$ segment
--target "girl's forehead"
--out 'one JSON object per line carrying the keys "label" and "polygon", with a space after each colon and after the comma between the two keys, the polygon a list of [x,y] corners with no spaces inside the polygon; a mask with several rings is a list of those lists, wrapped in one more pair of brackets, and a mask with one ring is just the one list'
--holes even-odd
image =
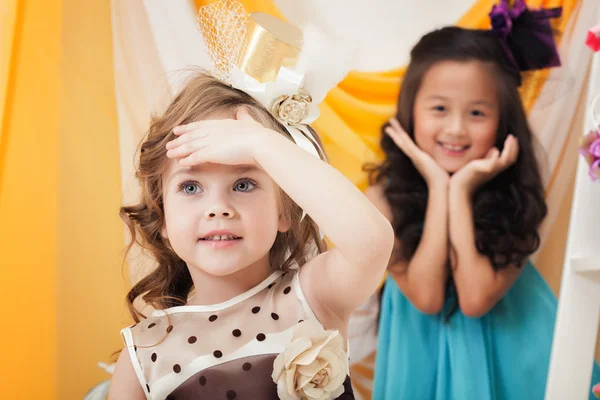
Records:
{"label": "girl's forehead", "polygon": [[452,90],[459,93],[470,92],[474,92],[479,95],[493,95],[496,90],[496,85],[493,72],[488,66],[479,61],[445,61],[434,64],[425,72],[421,86],[421,91]]}

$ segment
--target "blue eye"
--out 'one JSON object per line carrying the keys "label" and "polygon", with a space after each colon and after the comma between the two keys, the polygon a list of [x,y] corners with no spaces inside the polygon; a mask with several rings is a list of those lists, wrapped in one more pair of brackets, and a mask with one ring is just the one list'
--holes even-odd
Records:
{"label": "blue eye", "polygon": [[187,195],[191,195],[199,193],[201,190],[200,186],[196,182],[192,182],[186,181],[187,182],[182,182],[179,186],[179,191],[180,191]]}
{"label": "blue eye", "polygon": [[235,183],[234,190],[234,191],[245,192],[249,192],[255,189],[257,185],[256,184],[256,183],[249,179],[243,179]]}

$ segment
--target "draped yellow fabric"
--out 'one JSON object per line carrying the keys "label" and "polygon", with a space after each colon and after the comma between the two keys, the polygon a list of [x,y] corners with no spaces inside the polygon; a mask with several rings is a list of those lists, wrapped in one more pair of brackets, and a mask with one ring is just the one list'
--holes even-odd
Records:
{"label": "draped yellow fabric", "polygon": [[111,20],[111,4],[105,0],[63,0],[63,24],[61,68],[61,137],[58,148],[58,214],[58,259],[57,328],[57,399],[80,399],[95,385],[111,377],[97,366],[98,361],[108,362],[111,354],[124,346],[118,331],[132,322],[124,306],[128,283],[122,267],[125,240],[123,225],[117,212],[122,203],[119,136],[113,64],[113,48]]}
{"label": "draped yellow fabric", "polygon": [[[11,67],[11,56],[15,39],[15,29],[17,5],[15,0],[0,0],[0,10],[4,10],[0,15],[0,121],[3,121],[3,118],[7,94],[9,78],[9,74]],[[0,144],[2,139],[2,132],[5,128],[0,128]]]}
{"label": "draped yellow fabric", "polygon": [[[381,160],[381,155],[378,145],[380,137],[380,126],[394,114],[399,87],[406,68],[402,67],[392,71],[371,73],[361,72],[352,72],[335,88],[330,92],[320,107],[321,115],[313,125],[321,137],[332,165],[363,190],[367,184],[366,174],[361,169],[365,162]],[[496,0],[478,0],[468,12],[456,23],[461,27],[476,29],[486,29],[490,26],[488,14]],[[521,92],[528,111],[534,103],[547,76],[548,71],[536,71],[525,76]],[[528,0],[528,6],[538,8],[542,6],[547,8],[563,6],[563,16],[552,23],[559,33],[563,31],[578,0]],[[272,0],[240,0],[248,12],[260,11],[282,17]],[[212,2],[212,0],[195,0],[198,7]]]}
{"label": "draped yellow fabric", "polygon": [[3,345],[0,366],[0,399],[81,399],[89,389],[110,376],[96,366],[98,361],[108,361],[110,354],[122,347],[118,331],[131,321],[123,307],[126,288],[121,269],[125,232],[117,214],[121,199],[118,132],[114,88],[110,15],[110,2],[103,0],[56,0],[42,1],[0,0],[0,292],[2,296],[2,316],[0,322],[0,338]]}
{"label": "draped yellow fabric", "polygon": [[61,1],[29,2],[14,0],[0,0],[0,275],[0,292],[2,296],[0,335],[2,345],[2,360],[0,364],[0,399],[55,399],[56,375],[56,238],[56,151],[58,132],[59,61],[60,51]]}

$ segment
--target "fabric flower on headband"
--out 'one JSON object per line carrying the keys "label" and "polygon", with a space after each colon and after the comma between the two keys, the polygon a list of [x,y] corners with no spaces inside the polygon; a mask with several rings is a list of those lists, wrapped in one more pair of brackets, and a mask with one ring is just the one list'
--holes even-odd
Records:
{"label": "fabric flower on headband", "polygon": [[589,175],[592,181],[596,181],[600,179],[600,125],[596,131],[592,131],[583,137],[580,146],[580,152],[586,160],[589,166]]}
{"label": "fabric flower on headband", "polygon": [[600,51],[600,25],[597,26],[592,28],[588,31],[588,32],[586,40],[586,45],[595,52]]}

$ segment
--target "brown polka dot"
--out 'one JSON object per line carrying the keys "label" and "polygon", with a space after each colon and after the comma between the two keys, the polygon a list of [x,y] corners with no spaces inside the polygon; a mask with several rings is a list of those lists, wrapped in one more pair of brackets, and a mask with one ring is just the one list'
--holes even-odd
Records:
{"label": "brown polka dot", "polygon": [[134,345],[134,351],[138,352],[137,351],[137,347],[138,346]]}
{"label": "brown polka dot", "polygon": [[263,342],[266,338],[265,334],[261,333],[259,333],[256,337],[257,340],[262,342],[262,340]]}
{"label": "brown polka dot", "polygon": [[236,337],[240,337],[242,333],[239,329],[236,329],[232,331],[233,336]]}
{"label": "brown polka dot", "polygon": [[146,388],[148,393],[150,393],[150,388],[148,384],[146,384]]}
{"label": "brown polka dot", "polygon": [[253,314],[256,314],[261,311],[259,310],[262,309],[258,306],[257,306],[253,308],[252,311]]}
{"label": "brown polka dot", "polygon": [[209,318],[209,321],[212,322],[216,321],[218,318],[218,316],[213,314],[213,316],[212,314]]}
{"label": "brown polka dot", "polygon": [[206,385],[207,380],[205,376],[201,376],[199,379],[199,384],[202,386]]}
{"label": "brown polka dot", "polygon": [[223,354],[220,350],[217,350],[213,352],[214,357],[219,358],[220,358],[224,355]]}
{"label": "brown polka dot", "polygon": [[300,323],[305,322],[303,321],[305,320],[301,319],[297,322]]}
{"label": "brown polka dot", "polygon": [[188,338],[188,343],[191,344],[195,343],[197,340],[198,339],[194,336],[192,336]]}
{"label": "brown polka dot", "polygon": [[155,325],[156,327],[156,323],[152,322],[154,323],[152,323],[148,325],[148,329],[150,329],[154,327]]}
{"label": "brown polka dot", "polygon": [[279,315],[275,313],[271,313],[271,316],[273,320],[277,320],[279,319]]}
{"label": "brown polka dot", "polygon": [[232,400],[236,398],[237,397],[237,393],[233,390],[228,390],[226,394],[227,398],[227,399]]}
{"label": "brown polka dot", "polygon": [[169,325],[166,330],[167,333],[170,333],[173,329],[173,325]]}
{"label": "brown polka dot", "polygon": [[290,293],[291,289],[291,287],[289,286],[285,288],[283,292],[283,293],[287,295],[288,294]]}
{"label": "brown polka dot", "polygon": [[245,371],[249,371],[252,367],[251,363],[247,362],[243,364],[242,369]]}
{"label": "brown polka dot", "polygon": [[181,366],[177,364],[176,363],[173,367],[173,371],[176,373],[182,372],[181,371]]}
{"label": "brown polka dot", "polygon": [[151,358],[152,362],[156,362],[157,358],[157,354],[155,353],[154,352],[151,356]]}
{"label": "brown polka dot", "polygon": [[272,283],[268,285],[268,289],[271,289],[275,284],[275,282]]}

